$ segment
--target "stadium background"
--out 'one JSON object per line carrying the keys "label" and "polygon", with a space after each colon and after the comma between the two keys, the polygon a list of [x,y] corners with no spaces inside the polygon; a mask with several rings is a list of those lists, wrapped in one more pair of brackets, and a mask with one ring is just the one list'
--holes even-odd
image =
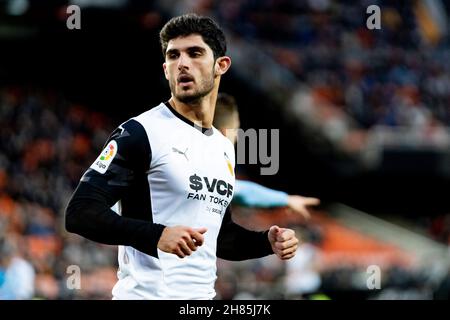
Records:
{"label": "stadium background", "polygon": [[[48,1],[0,0],[0,237],[18,246],[12,251],[2,244],[2,256],[19,255],[33,267],[33,293],[22,298],[49,299],[109,299],[116,272],[116,251],[114,247],[96,244],[64,231],[64,208],[83,171],[96,157],[110,131],[123,121],[167,99],[169,91],[160,66],[163,62],[158,42],[158,31],[169,18],[180,13],[195,12],[213,16],[226,29],[233,66],[222,82],[220,90],[234,95],[240,107],[242,128],[280,128],[280,170],[276,176],[259,175],[260,165],[242,165],[237,167],[237,175],[294,194],[318,196],[324,204],[313,212],[313,219],[307,223],[284,209],[253,209],[234,207],[236,220],[255,228],[264,228],[274,223],[298,227],[308,244],[300,256],[303,260],[288,264],[269,258],[237,263],[219,261],[218,299],[260,298],[269,299],[321,298],[342,299],[448,299],[449,285],[450,201],[448,196],[450,177],[450,56],[447,18],[450,7],[445,1],[309,1],[303,0],[163,1],[109,0]],[[81,8],[81,30],[67,30],[66,6],[77,3]],[[367,7],[373,3],[381,7],[381,30],[366,29]],[[81,267],[81,290],[67,289],[67,268],[70,264]],[[381,267],[381,289],[369,290],[367,268],[370,264]],[[13,298],[2,285],[8,266],[3,258],[0,267],[0,299]]]}

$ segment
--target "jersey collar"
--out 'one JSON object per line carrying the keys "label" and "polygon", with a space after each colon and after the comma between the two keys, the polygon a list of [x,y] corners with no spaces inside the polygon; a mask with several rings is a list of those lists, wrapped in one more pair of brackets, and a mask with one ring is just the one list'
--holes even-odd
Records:
{"label": "jersey collar", "polygon": [[213,133],[213,129],[211,128],[207,128],[200,126],[197,125],[193,122],[182,115],[177,111],[170,105],[169,101],[165,101],[167,102],[164,102],[165,106],[177,117],[189,125],[200,131],[204,134],[208,136],[211,136]]}

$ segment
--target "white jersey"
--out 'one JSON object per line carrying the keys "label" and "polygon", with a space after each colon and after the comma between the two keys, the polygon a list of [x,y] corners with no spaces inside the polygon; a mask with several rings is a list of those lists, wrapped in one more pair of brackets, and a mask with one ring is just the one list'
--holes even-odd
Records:
{"label": "white jersey", "polygon": [[[234,148],[230,141],[214,128],[208,130],[198,127],[178,113],[168,103],[160,105],[124,123],[108,142],[104,150],[85,175],[85,180],[89,180],[89,176],[108,174],[108,171],[116,171],[114,181],[109,182],[110,186],[123,183],[129,186],[128,192],[133,194],[122,200],[116,206],[118,213],[124,216],[148,220],[156,224],[167,226],[183,225],[195,228],[207,227],[204,244],[189,256],[182,259],[157,249],[157,257],[142,252],[131,246],[119,246],[118,258],[119,262],[118,281],[113,290],[114,299],[211,299],[215,296],[216,264],[216,251],[217,239],[225,211],[232,198],[235,179],[234,174]],[[134,150],[133,157],[145,159],[135,159],[128,156],[128,148],[123,139],[134,135],[136,139],[127,141],[137,142],[147,154],[138,155]],[[127,173],[127,168],[138,166],[134,162],[149,162],[149,168],[139,176],[135,173]],[[91,183],[95,183],[95,179],[90,179]]]}

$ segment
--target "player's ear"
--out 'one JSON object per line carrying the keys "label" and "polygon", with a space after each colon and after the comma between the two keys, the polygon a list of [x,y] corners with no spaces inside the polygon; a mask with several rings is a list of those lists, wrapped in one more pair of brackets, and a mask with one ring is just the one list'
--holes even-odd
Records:
{"label": "player's ear", "polygon": [[230,68],[231,64],[231,58],[227,56],[221,56],[223,57],[219,57],[216,61],[215,70],[216,76],[220,76],[226,73],[229,68]]}
{"label": "player's ear", "polygon": [[166,63],[163,63],[163,68],[165,76],[166,79],[169,80],[167,68]]}

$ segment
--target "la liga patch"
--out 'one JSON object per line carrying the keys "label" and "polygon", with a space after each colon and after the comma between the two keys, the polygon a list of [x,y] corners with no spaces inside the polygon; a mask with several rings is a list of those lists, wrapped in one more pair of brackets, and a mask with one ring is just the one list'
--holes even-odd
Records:
{"label": "la liga patch", "polygon": [[92,169],[102,174],[104,174],[113,160],[118,150],[117,144],[115,140],[111,140],[113,141],[110,141],[102,152],[99,156],[90,167]]}

